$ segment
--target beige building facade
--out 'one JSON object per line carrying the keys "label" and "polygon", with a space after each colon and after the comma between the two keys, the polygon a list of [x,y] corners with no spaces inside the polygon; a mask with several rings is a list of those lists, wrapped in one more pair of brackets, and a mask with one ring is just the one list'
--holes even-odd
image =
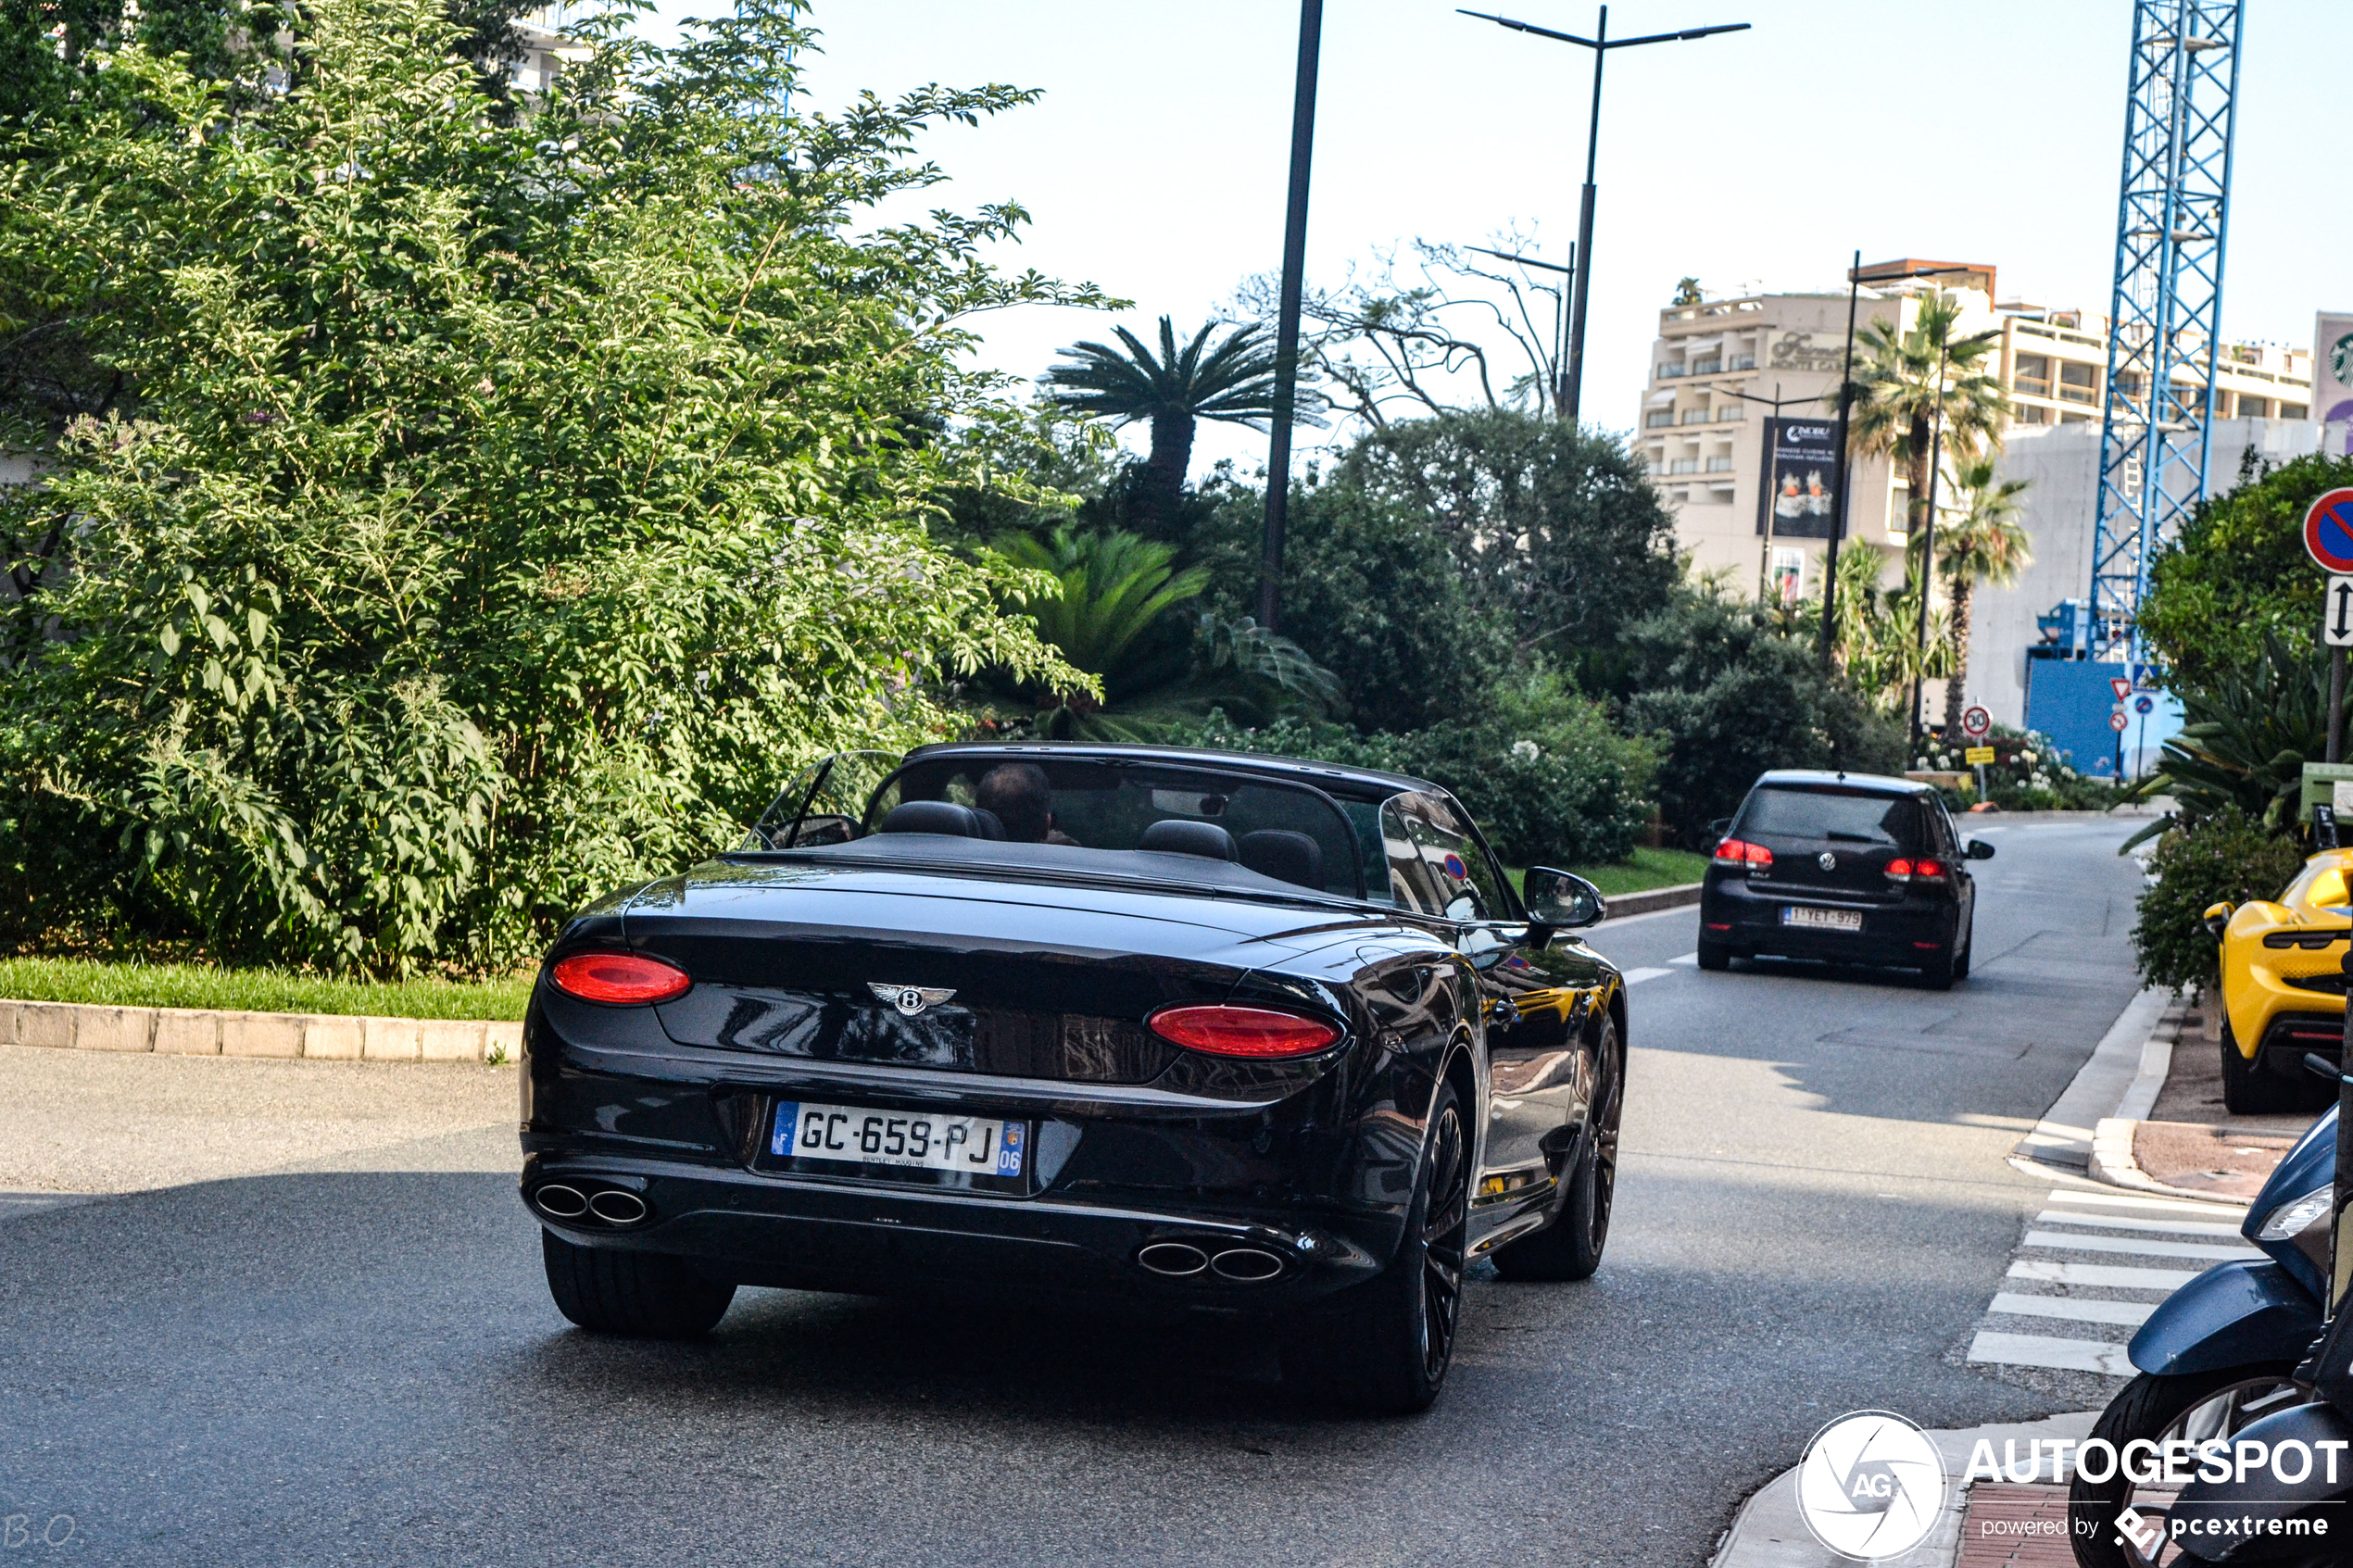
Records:
{"label": "beige building facade", "polygon": [[[1676,515],[1678,542],[1701,573],[1716,576],[1735,592],[1795,598],[1818,594],[1836,499],[1835,417],[1849,299],[1843,286],[1821,293],[1761,293],[1669,307],[1662,311],[1634,441]],[[1963,307],[1956,335],[1998,332],[1998,350],[1986,363],[2009,395],[2013,428],[2099,422],[2107,402],[2108,337],[2104,317],[1997,298],[1994,267],[1904,258],[1862,268],[1856,326],[1881,320],[1907,331],[1937,290],[1957,295]],[[2298,420],[2309,416],[2310,352],[2266,345],[2227,345],[2219,358],[2215,418]],[[1883,581],[1899,578],[1910,499],[1904,474],[1883,455],[1856,460],[1843,545],[1881,551]],[[2197,375],[2177,369],[2176,384],[2196,385]]]}

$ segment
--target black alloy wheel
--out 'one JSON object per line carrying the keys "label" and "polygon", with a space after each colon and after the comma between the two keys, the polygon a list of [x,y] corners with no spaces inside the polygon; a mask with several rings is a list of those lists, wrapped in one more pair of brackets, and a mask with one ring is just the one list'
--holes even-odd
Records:
{"label": "black alloy wheel", "polygon": [[1384,1273],[1319,1306],[1285,1318],[1277,1326],[1284,1378],[1316,1399],[1369,1414],[1416,1414],[1434,1403],[1451,1362],[1460,1322],[1470,1192],[1467,1141],[1455,1091],[1441,1082],[1430,1108],[1428,1137],[1398,1253]]}
{"label": "black alloy wheel", "polygon": [[1605,1019],[1597,1047],[1594,1135],[1564,1184],[1566,1190],[1559,1212],[1542,1230],[1497,1248],[1492,1255],[1499,1274],[1506,1280],[1531,1282],[1574,1281],[1588,1278],[1598,1270],[1607,1240],[1612,1211],[1624,1100],[1625,1053],[1614,1019]]}

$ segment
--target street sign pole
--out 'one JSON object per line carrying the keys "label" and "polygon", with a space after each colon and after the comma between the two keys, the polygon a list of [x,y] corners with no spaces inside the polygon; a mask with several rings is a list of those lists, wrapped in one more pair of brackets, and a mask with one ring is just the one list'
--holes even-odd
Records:
{"label": "street sign pole", "polygon": [[2336,762],[2343,760],[2343,720],[2348,645],[2353,646],[2353,575],[2334,573],[2327,579],[2323,606],[2322,640],[2330,654],[2330,687],[2326,761]]}
{"label": "street sign pole", "polygon": [[2339,487],[2322,494],[2307,510],[2301,533],[2309,557],[2329,575],[2324,592],[2322,630],[2324,645],[2330,649],[2330,692],[2325,759],[2332,764],[2343,760],[2343,718],[2347,646],[2353,646],[2353,488]]}

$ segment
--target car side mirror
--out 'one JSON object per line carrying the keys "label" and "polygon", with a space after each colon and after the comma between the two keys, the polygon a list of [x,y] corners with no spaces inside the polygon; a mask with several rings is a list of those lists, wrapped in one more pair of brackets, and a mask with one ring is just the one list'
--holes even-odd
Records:
{"label": "car side mirror", "polygon": [[2228,922],[2233,911],[2233,906],[2226,901],[2213,904],[2207,908],[2201,917],[2200,923],[2218,943],[2223,939]]}
{"label": "car side mirror", "polygon": [[1973,838],[1967,841],[1965,848],[1965,858],[1973,860],[1990,859],[1995,856],[1995,846],[1983,840]]}
{"label": "car side mirror", "polygon": [[1728,817],[1714,820],[1709,823],[1708,831],[1710,838],[1720,839],[1729,834],[1733,821]]}
{"label": "car side mirror", "polygon": [[1551,930],[1576,929],[1591,926],[1606,918],[1606,901],[1595,885],[1575,874],[1551,868],[1532,867],[1528,870],[1523,880],[1523,898],[1531,925]]}

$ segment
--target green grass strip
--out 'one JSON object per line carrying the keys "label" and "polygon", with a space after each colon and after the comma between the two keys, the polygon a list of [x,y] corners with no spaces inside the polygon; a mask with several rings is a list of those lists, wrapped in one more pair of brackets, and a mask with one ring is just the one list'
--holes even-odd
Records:
{"label": "green grass strip", "polygon": [[1636,847],[1629,862],[1567,868],[1591,882],[1606,897],[1695,883],[1703,879],[1710,859],[1707,855],[1669,848]]}
{"label": "green grass strip", "polygon": [[0,997],[15,1000],[253,1011],[460,1020],[513,1021],[522,1018],[532,982],[528,976],[472,984],[428,979],[380,983],[344,981],[274,970],[221,970],[203,966],[35,958],[0,958]]}

